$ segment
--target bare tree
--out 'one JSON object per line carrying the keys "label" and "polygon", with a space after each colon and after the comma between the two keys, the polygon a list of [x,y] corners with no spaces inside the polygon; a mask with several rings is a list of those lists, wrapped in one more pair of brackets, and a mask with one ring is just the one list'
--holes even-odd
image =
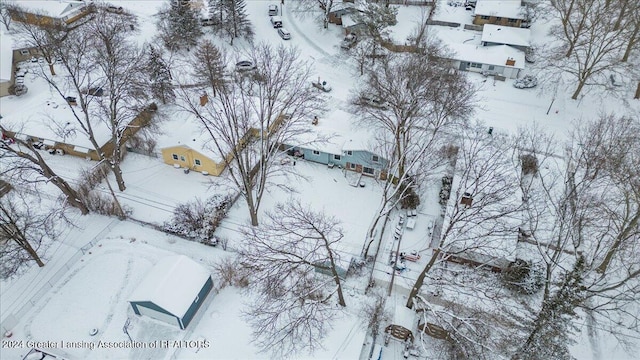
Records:
{"label": "bare tree", "polygon": [[[566,350],[566,343],[552,344],[543,340],[554,338],[569,340],[565,334],[575,329],[569,320],[575,318],[578,309],[586,313],[588,333],[595,334],[598,327],[606,329],[612,326],[639,334],[636,306],[640,287],[640,268],[634,260],[640,253],[637,244],[640,237],[640,178],[637,154],[640,150],[639,123],[638,118],[601,113],[597,119],[587,122],[581,121],[574,131],[570,142],[566,147],[566,156],[555,166],[543,155],[548,152],[537,144],[536,157],[542,160],[537,174],[528,181],[528,189],[525,193],[527,220],[525,241],[534,245],[544,266],[544,290],[541,304],[531,307],[520,322],[524,335],[521,348],[514,358],[525,358],[535,348],[541,352],[549,350],[559,354]],[[614,332],[624,344],[627,340],[624,332]],[[535,137],[529,136],[525,143],[536,146]]]}
{"label": "bare tree", "polygon": [[[243,230],[244,243],[241,252],[241,261],[243,266],[251,270],[251,281],[258,297],[247,312],[248,317],[254,329],[254,335],[262,349],[279,356],[290,356],[302,350],[312,351],[320,345],[330,325],[330,321],[337,313],[334,303],[346,307],[339,265],[340,256],[335,249],[344,236],[338,220],[323,213],[314,211],[298,202],[292,201],[286,204],[278,204],[272,212],[267,212],[265,221],[259,226],[249,226]],[[316,271],[330,275],[326,278],[316,276]]]}
{"label": "bare tree", "polygon": [[514,248],[517,240],[518,226],[522,223],[521,216],[522,204],[518,196],[520,179],[519,161],[514,153],[513,141],[504,135],[487,135],[482,126],[467,128],[459,137],[457,159],[453,179],[454,186],[450,195],[451,199],[447,198],[444,218],[440,237],[430,259],[419,275],[412,289],[406,305],[411,308],[427,276],[434,266],[452,256],[478,256],[494,260],[506,256],[505,249]]}
{"label": "bare tree", "polygon": [[391,317],[390,312],[386,305],[386,296],[380,292],[373,292],[367,298],[366,302],[364,302],[359,315],[364,319],[372,337],[372,343],[376,343],[377,336],[378,336],[382,327]]}
{"label": "bare tree", "polygon": [[606,0],[590,0],[586,1],[564,0],[559,0],[550,2],[561,18],[561,29],[553,29],[551,33],[560,40],[560,45],[550,49],[550,54],[546,55],[549,67],[573,75],[577,81],[577,86],[572,96],[574,100],[578,98],[585,85],[598,84],[607,84],[609,80],[606,73],[619,71],[622,66],[622,58],[628,32],[617,24],[613,18],[600,16],[599,14],[611,12],[610,6]]}
{"label": "bare tree", "polygon": [[[56,53],[57,45],[67,36],[68,32],[66,28],[59,24],[53,24],[49,26],[41,26],[31,23],[26,18],[15,22],[14,27],[18,38],[28,47],[36,48],[44,58],[48,67],[50,75],[55,76],[56,74],[54,66],[56,61]],[[15,7],[12,11],[18,18],[26,16],[23,10],[19,7]]]}
{"label": "bare tree", "polygon": [[[373,235],[380,219],[386,218],[396,203],[402,200],[407,190],[420,185],[421,175],[438,166],[440,162],[437,157],[425,157],[426,153],[438,151],[446,141],[446,133],[463,124],[473,112],[474,105],[473,98],[475,91],[472,85],[459,73],[451,70],[446,64],[438,59],[437,54],[442,51],[434,44],[429,52],[432,56],[428,60],[416,55],[404,56],[393,56],[384,60],[378,69],[369,71],[362,87],[355,95],[353,102],[363,122],[381,132],[377,140],[381,154],[388,161],[385,171],[388,175],[377,217],[369,230],[369,245],[373,240]],[[381,104],[372,104],[370,99],[377,99]],[[363,255],[368,253],[368,245]]]}
{"label": "bare tree", "polygon": [[[89,210],[76,191],[66,180],[58,175],[47,163],[38,150],[34,148],[31,142],[13,136],[12,141],[16,143],[11,145],[10,141],[0,141],[0,149],[3,153],[2,160],[3,164],[3,170],[0,175],[7,176],[17,177],[29,183],[40,182],[50,182],[60,190],[64,195],[68,204],[80,210],[83,215],[89,214]],[[0,128],[3,134],[12,133],[1,125]]]}
{"label": "bare tree", "polygon": [[[316,140],[304,140],[302,136],[311,134],[310,118],[322,110],[323,98],[309,85],[310,73],[309,64],[300,60],[297,49],[280,47],[275,49],[267,45],[261,45],[252,49],[250,56],[258,68],[244,76],[238,76],[235,81],[222,89],[218,88],[218,97],[203,106],[197,100],[202,94],[202,90],[182,89],[181,94],[185,109],[197,118],[203,129],[211,138],[210,147],[223,161],[228,170],[226,174],[232,184],[247,202],[252,224],[258,225],[258,212],[263,196],[272,176],[287,170],[279,161],[282,154],[281,146]],[[210,81],[209,77],[201,81]]]}
{"label": "bare tree", "polygon": [[14,2],[10,0],[6,1],[4,1],[0,3],[0,21],[5,27],[7,31],[9,30],[12,20],[12,13],[16,11],[14,6],[16,6]]}
{"label": "bare tree", "polygon": [[193,75],[196,80],[207,84],[207,87],[210,88],[214,97],[220,89],[223,89],[226,82],[225,78],[226,74],[227,59],[223,53],[209,40],[205,38],[199,45],[194,52],[190,63]]}
{"label": "bare tree", "polygon": [[[134,34],[131,29],[136,27],[136,18],[129,14],[116,15],[103,10],[97,12],[94,20],[73,31],[64,32],[62,37],[50,27],[45,29],[43,42],[38,42],[40,51],[53,49],[59,65],[67,74],[63,81],[43,71],[40,74],[65,103],[71,93],[76,99],[79,109],[74,106],[69,107],[75,120],[75,127],[79,133],[87,137],[102,160],[108,162],[121,192],[126,188],[120,167],[124,143],[137,128],[145,126],[144,118],[138,116],[143,111],[146,98],[145,87],[144,65],[145,58],[143,50],[129,38]],[[25,24],[23,34],[33,37],[41,32],[33,29],[34,25]],[[96,130],[101,122],[108,130],[108,140],[104,141],[105,136]],[[138,124],[132,125],[132,122],[137,116]],[[115,194],[111,194],[116,202]]]}
{"label": "bare tree", "polygon": [[[28,192],[23,189],[17,189],[0,196],[0,243],[3,243],[0,247],[0,277],[6,279],[16,274],[33,261],[40,267],[44,268],[45,264],[41,257],[41,247],[44,247],[46,242],[55,241],[60,229],[55,226],[60,220],[64,219],[63,212],[64,207],[56,210],[42,205],[38,192]],[[39,202],[42,206],[31,206],[35,202]]]}
{"label": "bare tree", "polygon": [[292,2],[292,5],[295,6],[299,13],[317,13],[319,8],[322,12],[322,18],[323,28],[328,28],[329,20],[329,16],[332,11],[336,2],[333,0],[304,0],[296,2]]}

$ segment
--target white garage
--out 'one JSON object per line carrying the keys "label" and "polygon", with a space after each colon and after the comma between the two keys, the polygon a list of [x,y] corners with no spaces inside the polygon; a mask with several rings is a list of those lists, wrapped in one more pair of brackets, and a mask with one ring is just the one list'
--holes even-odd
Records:
{"label": "white garage", "polygon": [[129,301],[136,315],[146,316],[177,326],[181,329],[185,329],[191,321],[210,292],[213,286],[210,274],[202,265],[183,255],[175,255],[160,260],[149,272],[132,295]]}

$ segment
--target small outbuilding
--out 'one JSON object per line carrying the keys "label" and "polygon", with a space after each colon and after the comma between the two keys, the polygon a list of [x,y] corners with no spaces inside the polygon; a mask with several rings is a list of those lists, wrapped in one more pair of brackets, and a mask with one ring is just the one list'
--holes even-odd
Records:
{"label": "small outbuilding", "polygon": [[161,259],[149,272],[134,292],[129,301],[136,315],[144,315],[177,326],[181,329],[185,329],[189,324],[214,286],[209,272],[201,265],[184,255],[177,255]]}

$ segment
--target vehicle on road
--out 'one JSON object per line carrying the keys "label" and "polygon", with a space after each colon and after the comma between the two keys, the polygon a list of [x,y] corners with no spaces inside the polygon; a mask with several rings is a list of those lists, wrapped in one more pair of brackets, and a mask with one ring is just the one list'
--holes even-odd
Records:
{"label": "vehicle on road", "polygon": [[291,35],[289,31],[283,27],[281,27],[277,29],[278,31],[278,33],[283,40],[289,40],[291,39]]}

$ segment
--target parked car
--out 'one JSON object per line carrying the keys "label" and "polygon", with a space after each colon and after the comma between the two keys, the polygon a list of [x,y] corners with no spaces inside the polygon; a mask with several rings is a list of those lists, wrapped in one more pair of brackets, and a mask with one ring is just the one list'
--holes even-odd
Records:
{"label": "parked car", "polygon": [[321,81],[319,77],[318,80],[319,81],[312,81],[312,86],[313,86],[318,89],[325,92],[328,92],[332,90],[331,86],[325,81]]}
{"label": "parked car", "polygon": [[269,18],[271,23],[274,28],[280,28],[283,26],[283,22],[281,17],[279,16],[273,16]]}
{"label": "parked car", "polygon": [[125,13],[123,7],[119,6],[111,5],[107,5],[107,6],[105,9],[106,11],[119,14]]}
{"label": "parked car", "polygon": [[363,105],[386,110],[387,106],[385,101],[377,97],[372,95],[365,94],[360,96],[360,104]]}
{"label": "parked car", "polygon": [[536,59],[535,54],[535,52],[533,48],[529,47],[525,52],[525,61],[528,63],[535,63]]}
{"label": "parked car", "polygon": [[349,34],[343,39],[340,45],[341,48],[345,50],[347,50],[353,47],[357,42],[357,36],[354,34]]}
{"label": "parked car", "polygon": [[290,40],[291,39],[291,35],[289,31],[283,27],[281,27],[277,29],[278,33],[282,39],[286,40]]}
{"label": "parked car", "polygon": [[248,60],[244,60],[236,63],[235,67],[236,71],[241,72],[255,70],[256,66],[252,61]]}
{"label": "parked car", "polygon": [[214,26],[216,23],[216,21],[212,18],[201,18],[200,21],[202,26]]}
{"label": "parked car", "polygon": [[537,78],[533,76],[529,75],[527,75],[522,78],[514,80],[513,86],[520,89],[533,88],[537,86]]}
{"label": "parked car", "polygon": [[612,86],[618,87],[623,85],[621,80],[619,76],[616,74],[611,74],[609,75],[609,79],[610,81]]}
{"label": "parked car", "polygon": [[277,16],[279,14],[278,11],[278,6],[274,4],[270,4],[272,5],[269,5],[268,12],[269,16]]}

